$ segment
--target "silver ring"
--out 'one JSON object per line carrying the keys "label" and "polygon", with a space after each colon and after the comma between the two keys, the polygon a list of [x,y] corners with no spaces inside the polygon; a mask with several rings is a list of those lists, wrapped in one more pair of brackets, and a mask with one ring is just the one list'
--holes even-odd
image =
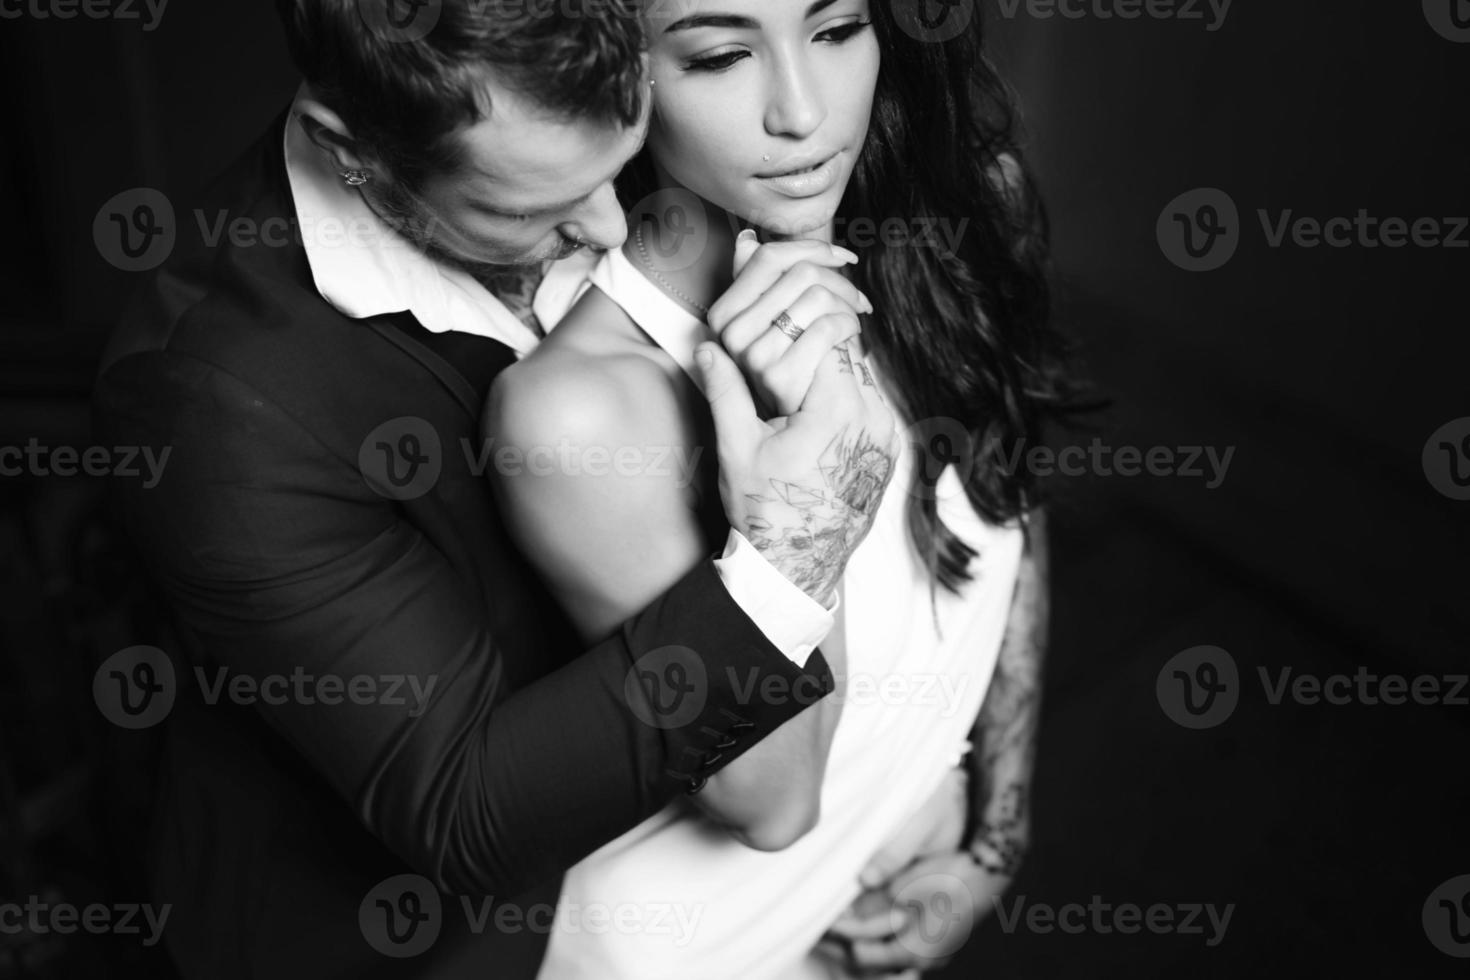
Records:
{"label": "silver ring", "polygon": [[799,327],[792,319],[787,311],[783,311],[773,320],[771,325],[793,340],[799,339],[804,332],[804,328]]}

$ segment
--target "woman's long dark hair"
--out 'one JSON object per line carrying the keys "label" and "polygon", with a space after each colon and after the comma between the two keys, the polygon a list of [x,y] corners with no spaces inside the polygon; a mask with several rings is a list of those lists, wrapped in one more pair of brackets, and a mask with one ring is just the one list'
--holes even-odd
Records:
{"label": "woman's long dark hair", "polygon": [[[1062,368],[1063,346],[1051,323],[1048,230],[1045,212],[1019,149],[1014,99],[983,55],[979,11],[966,31],[949,41],[922,39],[921,0],[873,0],[870,9],[882,56],[868,138],[837,216],[837,240],[862,256],[853,280],[872,299],[876,312],[864,321],[863,342],[891,382],[917,454],[907,514],[910,537],[935,579],[953,593],[971,578],[967,568],[976,553],[941,522],[935,486],[945,463],[956,457],[973,463],[961,474],[969,502],[990,524],[1006,524],[1023,518],[1038,502],[1036,476],[1025,466],[1008,469],[1001,461],[1040,442],[1045,421],[1069,410],[1073,395]],[[618,181],[623,200],[636,201],[657,187],[646,149]],[[968,441],[965,447],[932,445],[953,433]],[[905,235],[873,234],[901,225]],[[950,236],[924,233],[942,225]]]}
{"label": "woman's long dark hair", "polygon": [[[915,230],[916,220],[968,222],[954,249],[926,247],[916,234],[905,244],[846,243],[863,257],[853,277],[877,310],[864,324],[864,342],[883,368],[919,443],[943,437],[946,429],[960,427],[970,435],[964,451],[973,461],[963,484],[970,503],[991,524],[1005,524],[1024,517],[1037,503],[1036,476],[1027,466],[1006,469],[1001,460],[1040,442],[1045,421],[1066,409],[1073,395],[1062,371],[1063,345],[1051,322],[1048,225],[1045,212],[1020,152],[1013,96],[983,55],[983,32],[978,9],[968,29],[949,41],[918,38],[922,0],[875,1],[870,5],[882,55],[869,134],[840,211],[839,232],[893,220]],[[971,578],[966,568],[975,553],[938,518],[935,485],[939,475],[929,456],[937,447],[920,443],[907,515],[911,539],[938,581],[953,592]]]}

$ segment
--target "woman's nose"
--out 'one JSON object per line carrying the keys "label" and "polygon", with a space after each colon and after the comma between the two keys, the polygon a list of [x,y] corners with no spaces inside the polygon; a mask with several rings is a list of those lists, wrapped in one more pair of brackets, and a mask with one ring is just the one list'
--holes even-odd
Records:
{"label": "woman's nose", "polygon": [[801,139],[811,136],[826,118],[826,107],[819,85],[799,59],[791,59],[779,65],[771,81],[771,90],[766,109],[765,125],[769,134]]}

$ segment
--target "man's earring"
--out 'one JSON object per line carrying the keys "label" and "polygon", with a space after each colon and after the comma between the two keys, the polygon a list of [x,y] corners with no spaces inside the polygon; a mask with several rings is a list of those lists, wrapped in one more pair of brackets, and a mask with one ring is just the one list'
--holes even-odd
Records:
{"label": "man's earring", "polygon": [[367,183],[371,179],[372,175],[370,171],[358,169],[346,169],[339,174],[346,184],[353,187],[359,187]]}

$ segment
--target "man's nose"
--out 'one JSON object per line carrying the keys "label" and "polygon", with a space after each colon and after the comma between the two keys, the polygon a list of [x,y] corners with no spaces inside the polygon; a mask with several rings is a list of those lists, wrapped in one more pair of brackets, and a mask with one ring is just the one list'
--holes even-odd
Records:
{"label": "man's nose", "polygon": [[562,234],[598,249],[609,250],[620,248],[627,238],[627,224],[624,210],[618,199],[612,182],[607,182],[585,200],[571,220],[561,227]]}

